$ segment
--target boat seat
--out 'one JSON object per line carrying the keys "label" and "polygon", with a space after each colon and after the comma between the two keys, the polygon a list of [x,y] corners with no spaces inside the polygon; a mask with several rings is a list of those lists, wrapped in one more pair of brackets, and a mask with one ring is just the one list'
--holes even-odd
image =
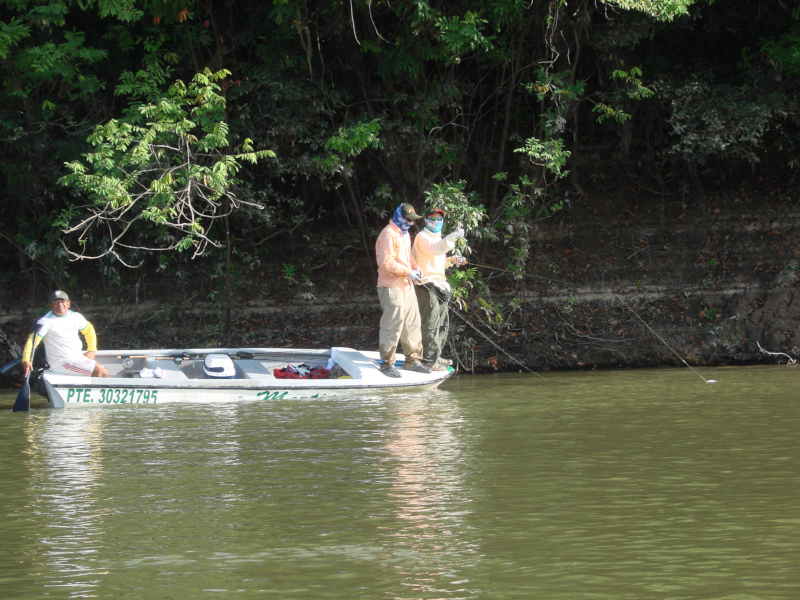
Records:
{"label": "boat seat", "polygon": [[160,368],[164,374],[163,379],[188,379],[187,375],[183,372],[178,364],[171,360],[156,360],[149,358],[145,360],[145,367],[151,369]]}
{"label": "boat seat", "polygon": [[384,381],[386,377],[380,373],[377,363],[362,352],[348,348],[334,347],[331,351],[331,356],[336,364],[338,364],[348,375],[354,379],[369,380],[376,379]]}
{"label": "boat seat", "polygon": [[266,367],[262,361],[253,359],[238,359],[234,361],[237,369],[237,378],[254,379],[274,379],[273,371]]}
{"label": "boat seat", "polygon": [[124,377],[129,370],[125,369],[121,363],[115,362],[106,364],[102,363],[102,359],[97,359],[108,369],[110,378],[119,377]]}

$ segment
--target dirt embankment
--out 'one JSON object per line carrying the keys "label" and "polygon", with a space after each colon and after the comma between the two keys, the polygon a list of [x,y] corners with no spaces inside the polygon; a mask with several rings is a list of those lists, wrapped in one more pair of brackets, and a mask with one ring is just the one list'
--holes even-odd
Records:
{"label": "dirt embankment", "polygon": [[[505,256],[489,251],[481,261],[473,254],[472,263],[487,283],[472,290],[468,311],[451,314],[451,334],[447,355],[456,358],[462,370],[520,370],[519,362],[534,370],[649,366],[681,364],[681,358],[694,365],[731,364],[777,361],[758,349],[800,354],[799,209],[789,183],[753,181],[750,185],[691,206],[632,195],[613,203],[595,203],[585,197],[532,233],[527,275],[519,281],[503,269]],[[259,347],[321,347],[337,345],[376,349],[380,313],[372,275],[374,269],[358,252],[311,273],[309,279],[287,279],[278,264],[255,273],[248,285],[241,285],[233,306],[231,334],[225,336],[220,296],[202,290],[202,284],[177,288],[169,282],[151,283],[147,291],[123,292],[111,303],[91,302],[73,289],[74,306],[96,325],[101,347],[142,348]],[[0,321],[0,343],[6,360],[34,318],[34,308],[13,303],[7,297]]]}

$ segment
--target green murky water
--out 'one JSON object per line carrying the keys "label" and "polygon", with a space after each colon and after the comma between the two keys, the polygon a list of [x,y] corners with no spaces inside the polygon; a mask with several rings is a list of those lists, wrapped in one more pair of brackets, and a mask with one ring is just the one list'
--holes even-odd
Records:
{"label": "green murky water", "polygon": [[[0,411],[0,596],[3,600],[44,598],[185,599],[460,599],[635,600],[654,599],[795,600],[800,597],[800,403],[796,386],[800,371],[786,366],[700,370],[709,384],[687,369],[552,374],[457,377],[438,390],[424,394],[217,405],[176,405],[32,410],[29,414]],[[5,394],[4,405],[11,406],[15,394]]]}

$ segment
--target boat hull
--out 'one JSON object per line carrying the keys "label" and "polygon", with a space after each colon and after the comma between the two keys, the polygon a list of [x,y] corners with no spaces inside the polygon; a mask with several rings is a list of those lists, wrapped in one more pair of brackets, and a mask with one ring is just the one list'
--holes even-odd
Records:
{"label": "boat hull", "polygon": [[[401,370],[401,378],[388,378],[380,372],[377,353],[341,348],[325,350],[265,349],[222,349],[101,351],[95,357],[112,373],[108,379],[57,374],[47,371],[42,374],[43,394],[54,407],[100,406],[105,407],[135,404],[258,402],[363,394],[408,393],[435,388],[453,374],[452,369],[425,374]],[[274,368],[298,363],[323,365],[332,362],[340,366],[344,376],[334,379],[282,379],[274,377]],[[202,359],[212,353],[229,355],[235,364],[236,374],[232,379],[216,379],[202,376]],[[139,370],[160,369],[162,378],[138,377]],[[403,356],[398,354],[398,364],[402,364]]]}

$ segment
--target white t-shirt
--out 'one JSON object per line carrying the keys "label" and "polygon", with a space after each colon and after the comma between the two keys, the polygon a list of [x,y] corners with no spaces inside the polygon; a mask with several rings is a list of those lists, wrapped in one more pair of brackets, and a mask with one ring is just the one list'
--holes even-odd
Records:
{"label": "white t-shirt", "polygon": [[36,322],[41,326],[37,335],[42,337],[45,345],[45,350],[48,361],[60,362],[77,354],[82,354],[83,350],[82,340],[77,333],[89,325],[88,321],[79,313],[68,311],[66,315],[62,317],[57,316],[51,311]]}

